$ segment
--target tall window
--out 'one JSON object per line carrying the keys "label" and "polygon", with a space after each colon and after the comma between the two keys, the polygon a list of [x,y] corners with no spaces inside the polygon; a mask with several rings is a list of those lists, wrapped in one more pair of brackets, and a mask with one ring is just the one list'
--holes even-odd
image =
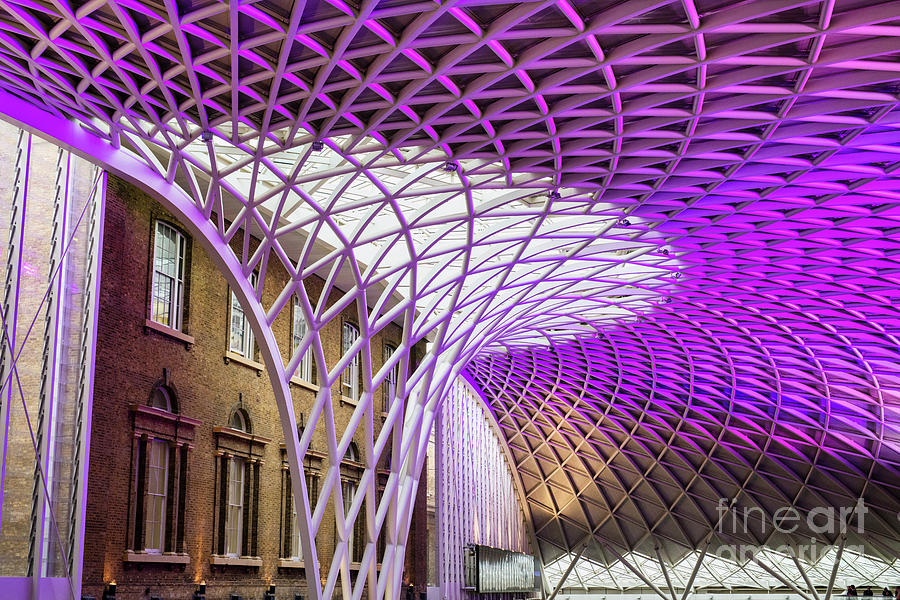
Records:
{"label": "tall window", "polygon": [[[355,401],[359,401],[360,380],[360,360],[358,351],[353,357],[349,364],[342,374],[341,381],[341,394]],[[360,333],[358,328],[355,324],[348,322],[344,322],[343,326],[342,341],[342,351],[345,356],[348,353],[353,345],[359,339]]]}
{"label": "tall window", "polygon": [[185,237],[171,226],[161,221],[156,221],[154,244],[153,274],[151,308],[151,320],[177,330],[182,330],[185,259]]}
{"label": "tall window", "polygon": [[[282,447],[282,552],[281,557],[289,562],[281,564],[286,567],[297,566],[304,560],[300,537],[300,519],[303,515],[298,516],[299,508],[294,496],[292,486],[292,480],[288,464],[286,447]],[[308,501],[313,512],[318,496],[318,480],[322,459],[313,452],[309,452],[304,459],[304,466],[306,486]],[[302,439],[304,431],[302,412],[297,428],[298,436]]]}
{"label": "tall window", "polygon": [[[285,505],[289,511],[289,531],[285,531],[286,538],[282,556],[295,562],[303,561],[303,553],[300,538],[300,530],[298,516],[298,505],[294,500],[291,484],[290,473],[285,459],[283,463],[283,485]],[[306,462],[306,482],[308,498],[312,509],[318,497],[318,476],[313,470],[312,462],[318,464],[319,458],[308,458]]]}
{"label": "tall window", "polygon": [[292,521],[292,546],[291,559],[299,561],[303,559],[302,547],[300,539],[300,530],[296,502],[292,502],[292,513],[291,517]]}
{"label": "tall window", "polygon": [[135,404],[130,407],[134,432],[132,445],[133,469],[132,489],[129,495],[129,513],[125,561],[147,561],[147,555],[167,553],[185,555],[184,539],[186,498],[188,483],[188,455],[198,421],[178,414],[178,404],[174,389],[166,383],[168,376],[164,374],[165,381],[158,383],[152,390],[146,404]]}
{"label": "tall window", "polygon": [[[365,512],[364,504],[350,530],[347,540],[349,551],[349,563],[360,563],[363,551]],[[350,511],[358,488],[358,483],[356,479],[347,478],[341,482],[345,518],[349,518]],[[354,463],[359,463],[359,454],[357,446],[351,442],[343,460]]]}
{"label": "tall window", "polygon": [[[389,412],[391,403],[396,393],[399,370],[399,362],[389,372],[384,382],[382,390],[382,412]],[[396,347],[390,344],[385,344],[383,350],[383,362],[386,364],[396,351]]]}
{"label": "tall window", "polygon": [[[299,299],[294,295],[293,306],[292,343],[292,352],[296,353],[302,342],[303,338],[307,332],[307,325],[299,305]],[[313,382],[311,349],[307,348],[300,360],[297,371],[297,376],[304,381]]]}
{"label": "tall window", "polygon": [[151,553],[161,553],[163,550],[165,526],[165,513],[167,493],[169,458],[168,443],[162,440],[150,440],[149,447],[148,480],[146,489],[144,534],[145,546],[144,551]]}
{"label": "tall window", "polygon": [[[230,351],[250,359],[254,359],[254,350],[255,348],[254,337],[247,318],[235,293],[232,290],[231,295],[230,343],[229,346]],[[256,286],[257,280],[257,276],[254,271],[250,276],[250,282],[252,286]]]}
{"label": "tall window", "polygon": [[228,484],[228,492],[225,531],[225,555],[232,557],[239,557],[241,553],[242,543],[243,514],[244,478],[245,467],[243,458],[232,458],[229,463]]}
{"label": "tall window", "polygon": [[215,519],[213,535],[214,554],[211,558],[214,564],[229,564],[230,560],[238,558],[255,561],[260,565],[258,554],[259,501],[261,488],[260,469],[266,441],[257,437],[246,435],[253,430],[248,413],[240,406],[231,411],[226,427],[214,427],[214,433],[217,445]]}

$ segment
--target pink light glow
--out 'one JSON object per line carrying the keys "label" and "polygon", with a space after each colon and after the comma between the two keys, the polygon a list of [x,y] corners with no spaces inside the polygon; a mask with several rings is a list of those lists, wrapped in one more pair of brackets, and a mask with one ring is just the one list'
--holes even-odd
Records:
{"label": "pink light glow", "polygon": [[386,42],[393,46],[397,46],[393,37],[381,23],[373,19],[365,20],[365,26],[368,28]]}
{"label": "pink light glow", "polygon": [[473,33],[478,36],[481,36],[483,32],[476,22],[466,13],[461,8],[453,7],[448,10],[457,20],[465,26]]}
{"label": "pink light glow", "polygon": [[412,49],[404,49],[403,54],[407,56],[411,60],[418,66],[422,69],[428,73],[432,73],[432,68],[428,61],[420,54],[416,51]]}

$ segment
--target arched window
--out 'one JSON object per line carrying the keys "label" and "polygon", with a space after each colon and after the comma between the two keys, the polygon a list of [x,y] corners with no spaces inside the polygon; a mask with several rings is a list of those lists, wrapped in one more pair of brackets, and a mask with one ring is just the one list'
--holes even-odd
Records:
{"label": "arched window", "polygon": [[240,408],[233,411],[229,419],[228,426],[233,429],[249,433],[251,432],[250,421],[248,416],[244,410]]}
{"label": "arched window", "polygon": [[344,457],[344,461],[359,462],[359,452],[358,447],[355,442],[350,442],[350,443]]}
{"label": "arched window", "polygon": [[159,384],[152,392],[148,404],[150,407],[170,412],[177,412],[174,400],[174,395],[168,387]]}
{"label": "arched window", "polygon": [[184,553],[184,519],[188,481],[187,463],[190,444],[194,436],[194,428],[199,422],[179,414],[179,408],[174,388],[168,382],[168,376],[164,371],[164,377],[151,389],[146,402],[132,406],[134,430],[132,477],[132,489],[129,502],[130,513],[126,561],[142,562],[152,555]]}
{"label": "arched window", "polygon": [[233,561],[251,560],[255,565],[258,560],[258,528],[261,460],[268,440],[252,434],[253,430],[251,418],[240,402],[229,413],[226,426],[214,428],[217,444],[216,521],[214,531],[214,543],[215,553],[211,559],[213,564],[239,564]]}

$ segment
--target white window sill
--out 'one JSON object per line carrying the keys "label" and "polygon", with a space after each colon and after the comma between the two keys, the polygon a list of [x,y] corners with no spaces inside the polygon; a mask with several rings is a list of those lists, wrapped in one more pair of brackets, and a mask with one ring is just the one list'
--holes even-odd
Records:
{"label": "white window sill", "polygon": [[306,569],[305,561],[301,560],[281,558],[279,561],[279,568]]}
{"label": "white window sill", "polygon": [[162,324],[156,322],[149,319],[145,319],[145,334],[152,330],[163,335],[174,339],[183,343],[188,347],[195,343],[194,337],[183,332]]}
{"label": "white window sill", "polygon": [[302,379],[295,376],[290,379],[290,383],[306,389],[316,393],[320,390],[320,386],[314,384],[308,381]]}
{"label": "white window sill", "polygon": [[143,552],[137,552],[130,550],[126,550],[124,558],[124,562],[145,563],[168,564],[189,564],[190,558],[188,554],[164,553],[160,554]]}
{"label": "white window sill", "polygon": [[210,559],[210,565],[232,566],[255,567],[262,567],[262,559],[259,557],[229,557],[217,555],[212,555]]}
{"label": "white window sill", "polygon": [[226,365],[233,361],[255,370],[257,371],[257,375],[260,376],[264,369],[264,365],[263,364],[247,358],[239,354],[227,350],[223,358]]}
{"label": "white window sill", "polygon": [[358,406],[358,400],[355,400],[350,397],[342,395],[340,400],[341,404],[347,404],[353,406]]}

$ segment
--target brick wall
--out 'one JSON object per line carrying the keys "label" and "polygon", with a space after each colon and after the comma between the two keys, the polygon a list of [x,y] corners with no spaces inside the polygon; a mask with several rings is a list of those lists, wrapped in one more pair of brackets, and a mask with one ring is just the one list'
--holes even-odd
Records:
{"label": "brick wall", "polygon": [[[207,599],[226,598],[234,591],[246,598],[260,598],[267,582],[276,583],[278,598],[293,598],[294,591],[305,594],[304,570],[279,568],[281,512],[282,430],[268,375],[236,361],[226,362],[230,292],[227,283],[198,243],[192,243],[189,255],[189,282],[185,295],[188,312],[183,330],[195,339],[190,345],[145,326],[147,320],[154,219],[176,220],[149,196],[111,176],[107,192],[100,304],[84,560],[83,594],[100,597],[106,581],[116,580],[119,599],[147,599],[151,594],[167,599],[189,598],[200,579],[208,583]],[[177,395],[179,414],[199,421],[190,453],[185,525],[185,548],[191,559],[188,565],[150,565],[123,561],[128,534],[129,494],[133,494],[133,426],[131,404],[146,404],[155,384],[162,379],[164,368]],[[260,478],[258,555],[262,558],[262,567],[211,566],[215,487],[215,440],[213,428],[224,426],[240,397],[252,421],[253,433],[273,440],[265,446]],[[330,503],[317,542],[323,578],[327,573],[333,552],[333,514]],[[275,260],[270,261],[262,297],[265,305],[272,303],[287,281],[287,274]],[[326,359],[333,365],[341,353],[341,319],[334,319],[322,332]],[[383,342],[399,345],[401,329],[393,323],[372,341],[374,367],[381,367]],[[285,310],[274,322],[274,331],[284,352],[290,352],[290,310]],[[314,397],[313,389],[292,384],[295,411],[308,416]],[[334,405],[336,426],[343,432],[354,408],[336,401]],[[311,277],[304,281],[312,298],[319,298],[323,280]],[[317,426],[311,448],[325,453],[324,428]],[[352,305],[344,316],[356,321]]]}

